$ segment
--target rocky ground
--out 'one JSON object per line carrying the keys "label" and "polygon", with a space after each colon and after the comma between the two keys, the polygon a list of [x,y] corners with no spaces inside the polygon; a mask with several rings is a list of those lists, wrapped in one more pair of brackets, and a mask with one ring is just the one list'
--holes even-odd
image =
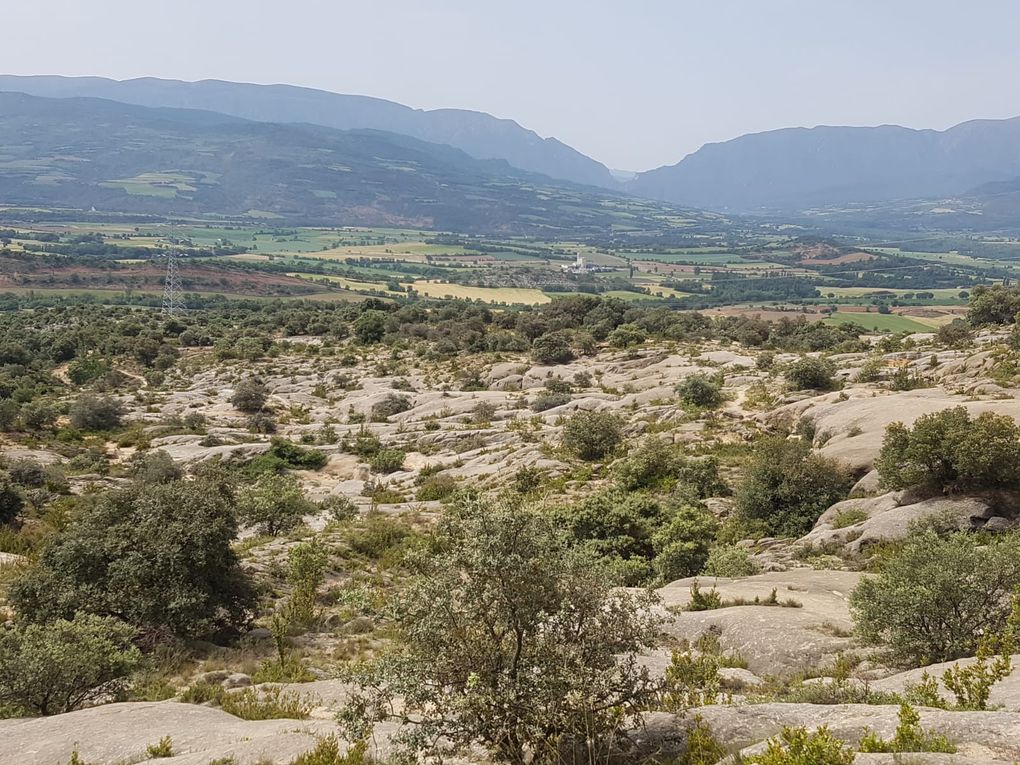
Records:
{"label": "rocky ground", "polygon": [[[814,447],[849,466],[859,479],[851,498],[832,507],[802,539],[743,540],[765,573],[739,579],[700,578],[702,588],[714,587],[725,600],[766,601],[774,590],[781,605],[734,605],[704,612],[684,612],[693,581],[680,579],[658,590],[666,619],[664,648],[643,658],[655,671],[664,672],[671,648],[713,633],[725,653],[740,657],[745,666],[723,670],[734,694],[733,703],[702,708],[698,713],[720,741],[732,749],[751,751],[786,725],[828,726],[839,736],[853,742],[868,728],[889,736],[896,724],[896,706],[754,703],[755,687],[823,676],[840,653],[866,653],[854,643],[846,598],[862,575],[854,564],[874,544],[903,538],[911,521],[933,515],[952,515],[962,528],[1008,529],[1016,526],[1018,514],[999,498],[959,496],[923,500],[881,488],[873,468],[886,425],[958,405],[1020,418],[1014,359],[987,334],[970,350],[936,348],[928,336],[914,336],[914,347],[833,357],[844,387],[828,393],[789,392],[779,368],[796,356],[778,354],[771,365],[759,362],[762,354],[734,346],[656,347],[606,352],[561,366],[536,366],[523,357],[431,361],[415,357],[369,356],[344,360],[303,352],[316,338],[291,339],[291,351],[263,363],[218,363],[202,352],[187,358],[158,391],[143,387],[124,399],[132,417],[155,429],[151,444],[188,468],[215,457],[249,456],[268,449],[269,436],[253,435],[230,399],[238,383],[257,374],[267,385],[280,436],[313,445],[329,456],[323,470],[298,472],[311,498],[347,495],[364,511],[374,507],[388,513],[431,512],[438,503],[415,500],[420,469],[440,466],[461,485],[498,490],[526,466],[540,469],[551,494],[578,495],[595,489],[606,476],[576,463],[559,447],[563,418],[576,410],[609,410],[623,416],[630,439],[655,434],[703,453],[721,453],[766,429],[789,428],[809,419]],[[318,681],[294,686],[316,705],[309,720],[244,721],[215,708],[173,701],[117,703],[48,718],[0,721],[0,765],[64,765],[76,750],[87,763],[144,762],[146,746],[171,735],[176,755],[160,762],[200,765],[231,755],[237,765],[289,761],[335,727],[332,717],[345,700],[345,688],[323,668]],[[993,712],[921,711],[924,726],[945,733],[960,747],[956,755],[910,755],[915,763],[1005,763],[1020,760],[1020,676],[1016,673],[992,689]],[[727,403],[717,413],[692,413],[677,405],[675,386],[698,372],[723,375]],[[374,474],[368,463],[343,449],[343,441],[366,429],[406,454],[403,470]],[[859,679],[877,690],[899,691],[922,672],[896,673],[867,660],[858,667]],[[642,736],[681,744],[690,721],[657,713]],[[247,565],[265,573],[293,540],[277,539],[245,548]],[[569,402],[538,413],[528,407],[554,377],[574,387]],[[205,432],[158,436],[158,425],[193,411],[205,416]],[[374,422],[371,408],[392,395],[407,396],[410,408]],[[6,455],[58,463],[60,456],[45,448],[4,449]],[[912,390],[891,390],[889,380],[904,367],[921,382]],[[73,491],[119,480],[92,475],[71,475]],[[333,656],[337,641],[313,635],[304,640]],[[135,447],[109,445],[116,461],[129,461]],[[858,755],[857,763],[893,763],[893,755]],[[730,511],[728,497],[706,502],[722,518]],[[850,509],[861,519],[846,526],[836,520]],[[389,499],[380,503],[367,495],[384,485]],[[326,517],[308,517],[310,528],[323,529]],[[879,371],[860,380],[869,363]],[[386,729],[377,736],[385,752]]]}

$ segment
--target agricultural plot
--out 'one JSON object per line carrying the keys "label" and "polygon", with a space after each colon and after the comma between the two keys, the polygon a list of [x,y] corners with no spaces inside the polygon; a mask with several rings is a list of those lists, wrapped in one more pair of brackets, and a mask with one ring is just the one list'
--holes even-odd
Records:
{"label": "agricultural plot", "polygon": [[478,300],[493,304],[516,304],[533,305],[551,302],[552,298],[538,289],[524,288],[494,288],[445,283],[425,280],[417,280],[411,286],[421,295],[434,298],[449,298],[469,300]]}
{"label": "agricultural plot", "polygon": [[844,324],[853,323],[870,330],[882,332],[932,332],[932,326],[910,318],[895,314],[882,314],[875,312],[837,312],[825,319],[825,323],[834,324]]}

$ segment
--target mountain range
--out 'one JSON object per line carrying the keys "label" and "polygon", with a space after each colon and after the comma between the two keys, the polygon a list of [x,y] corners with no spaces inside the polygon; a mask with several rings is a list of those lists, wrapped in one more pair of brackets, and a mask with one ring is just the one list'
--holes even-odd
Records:
{"label": "mountain range", "polygon": [[207,110],[255,121],[278,123],[307,123],[344,130],[373,129],[410,136],[428,142],[453,146],[478,159],[503,159],[514,167],[581,184],[617,188],[617,183],[606,167],[554,138],[544,138],[512,121],[480,112],[457,109],[417,110],[391,101],[363,96],[338,94],[325,91],[287,85],[261,85],[209,80],[194,82],[149,78],[120,81],[96,77],[22,76],[0,75],[0,90],[26,93],[43,97],[95,97],[143,106]]}
{"label": "mountain range", "polygon": [[483,175],[500,175],[519,181],[518,171],[576,184],[694,208],[735,213],[782,213],[816,208],[910,200],[938,200],[961,197],[979,206],[991,195],[999,215],[1011,216],[1016,193],[1004,193],[997,184],[1020,185],[1020,119],[971,120],[944,131],[910,129],[900,126],[791,128],[750,134],[724,142],[708,144],[675,164],[636,174],[613,170],[553,138],[544,138],[513,121],[459,109],[417,110],[389,101],[285,85],[259,85],[209,80],[194,82],[148,78],[120,81],[96,77],[22,76],[0,75],[0,89],[49,98],[99,98],[143,107],[200,110],[267,124],[328,128],[344,131],[374,130],[458,149],[471,160],[503,162],[486,166]]}
{"label": "mountain range", "polygon": [[654,231],[673,226],[678,219],[687,227],[698,221],[698,213],[684,213],[675,206],[637,199],[618,192],[561,181],[512,167],[505,160],[479,160],[453,147],[377,130],[339,130],[315,125],[257,122],[210,111],[144,107],[95,98],[44,98],[0,91],[0,203],[15,206],[157,214],[241,216],[310,224],[405,226],[467,232],[543,234],[604,234],[627,230]]}

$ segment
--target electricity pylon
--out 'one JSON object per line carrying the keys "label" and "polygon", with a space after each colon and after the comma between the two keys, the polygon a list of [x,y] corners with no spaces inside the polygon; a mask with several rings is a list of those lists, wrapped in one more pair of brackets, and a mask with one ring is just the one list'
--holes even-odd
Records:
{"label": "electricity pylon", "polygon": [[177,261],[177,253],[172,249],[167,252],[167,264],[161,313],[166,316],[172,317],[184,312],[186,308],[184,301]]}

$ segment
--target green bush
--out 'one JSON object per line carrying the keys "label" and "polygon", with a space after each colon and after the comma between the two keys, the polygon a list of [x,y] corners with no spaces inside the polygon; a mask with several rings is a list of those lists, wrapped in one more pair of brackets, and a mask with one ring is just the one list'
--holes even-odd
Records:
{"label": "green bush", "polygon": [[262,382],[256,379],[247,379],[238,383],[235,388],[230,400],[231,404],[240,411],[249,414],[260,412],[266,405],[268,398],[268,390]]}
{"label": "green bush", "polygon": [[649,582],[656,574],[659,581],[670,581],[697,573],[705,562],[717,527],[714,517],[705,510],[661,500],[642,493],[626,493],[616,489],[607,489],[590,496],[575,505],[557,507],[550,510],[551,517],[583,547],[609,564],[613,579],[623,584],[634,585]]}
{"label": "green bush", "polygon": [[404,451],[394,448],[383,448],[369,459],[369,465],[374,472],[386,474],[394,472],[402,469],[406,455]]}
{"label": "green bush", "polygon": [[419,501],[433,501],[442,500],[455,493],[458,487],[457,481],[452,476],[446,475],[434,475],[427,478],[416,491],[415,499]]}
{"label": "green bush", "polygon": [[314,505],[306,498],[300,482],[291,475],[271,473],[264,473],[239,491],[237,501],[238,514],[241,521],[250,526],[256,527],[260,532],[275,536],[300,524],[304,516],[314,511]]}
{"label": "green bush", "polygon": [[744,760],[749,765],[853,765],[855,754],[845,743],[832,735],[825,725],[811,733],[802,727],[796,728],[785,727],[778,738],[769,739],[765,753],[749,756]]}
{"label": "green bush", "polygon": [[410,398],[401,394],[389,393],[381,400],[372,405],[370,413],[371,420],[374,422],[386,422],[389,417],[412,409],[412,402]]}
{"label": "green bush", "polygon": [[569,332],[556,331],[536,337],[532,344],[532,358],[538,364],[549,365],[564,364],[574,359],[574,354],[571,348]]}
{"label": "green bush", "polygon": [[796,390],[810,389],[815,390],[830,390],[835,386],[834,375],[835,371],[831,363],[824,359],[815,357],[804,357],[793,363],[786,371],[785,375],[790,387]]}
{"label": "green bush", "polygon": [[1010,594],[1020,583],[1020,539],[1013,537],[998,539],[986,544],[971,535],[958,533],[944,539],[929,530],[914,534],[899,551],[886,557],[877,576],[863,579],[851,594],[850,605],[858,634],[865,643],[885,647],[891,662],[905,666],[922,666],[974,655],[983,633],[1002,630],[1011,611]]}
{"label": "green bush", "polygon": [[73,427],[80,430],[95,431],[106,431],[120,426],[123,413],[123,409],[119,401],[107,396],[98,396],[87,394],[82,396],[71,405],[69,412],[70,422]]}
{"label": "green bush", "polygon": [[702,573],[709,576],[732,578],[749,576],[759,573],[760,568],[746,549],[730,545],[719,545],[711,548]]}
{"label": "green bush", "polygon": [[0,707],[16,714],[50,715],[68,712],[115,696],[124,690],[129,675],[141,664],[141,654],[131,642],[136,630],[115,618],[79,613],[71,620],[60,619],[44,624],[28,624],[0,630]]}
{"label": "green bush", "polygon": [[966,409],[961,406],[922,416],[916,420],[912,428],[899,423],[892,423],[887,427],[882,449],[876,462],[883,484],[891,488],[923,487],[929,490],[979,490],[1012,488],[1020,485],[1020,428],[1011,417],[985,412],[972,419]]}
{"label": "green bush", "polygon": [[529,407],[533,412],[542,412],[557,407],[565,405],[571,401],[571,395],[567,393],[545,391],[540,393],[530,402]]}
{"label": "green bush", "polygon": [[808,443],[777,438],[769,438],[758,443],[747,465],[744,477],[736,492],[735,503],[737,514],[746,521],[762,521],[769,534],[784,536],[798,536],[807,532],[826,509],[836,502],[844,499],[853,482],[852,477],[839,463],[812,453]]}
{"label": "green bush", "polygon": [[972,290],[969,300],[968,314],[967,318],[969,323],[974,326],[980,326],[990,324],[1011,324],[1015,322],[1017,314],[1020,313],[1020,288],[997,285],[979,285]]}
{"label": "green bush", "polygon": [[920,716],[909,704],[901,704],[898,715],[899,722],[892,740],[883,740],[870,730],[863,736],[859,744],[859,750],[863,753],[902,753],[925,752],[956,753],[957,749],[945,736],[923,730],[920,724]]}
{"label": "green bush", "polygon": [[231,499],[221,487],[205,480],[139,486],[108,492],[86,502],[67,527],[50,538],[35,564],[10,585],[9,600],[21,618],[35,623],[71,617],[78,612],[115,616],[141,630],[143,639],[159,640],[170,636],[205,639],[232,634],[249,623],[255,603],[255,594],[231,546],[238,533]]}
{"label": "green bush", "polygon": [[715,409],[723,402],[722,383],[720,376],[710,376],[703,374],[695,374],[688,377],[678,384],[676,389],[681,402],[687,406],[705,409]]}
{"label": "green bush", "polygon": [[582,411],[570,417],[566,422],[563,429],[563,443],[565,448],[583,460],[593,461],[601,459],[613,453],[622,441],[622,422],[618,416],[609,413],[593,411]]}
{"label": "green bush", "polygon": [[0,524],[10,524],[17,520],[24,506],[24,498],[18,487],[6,476],[0,474]]}

